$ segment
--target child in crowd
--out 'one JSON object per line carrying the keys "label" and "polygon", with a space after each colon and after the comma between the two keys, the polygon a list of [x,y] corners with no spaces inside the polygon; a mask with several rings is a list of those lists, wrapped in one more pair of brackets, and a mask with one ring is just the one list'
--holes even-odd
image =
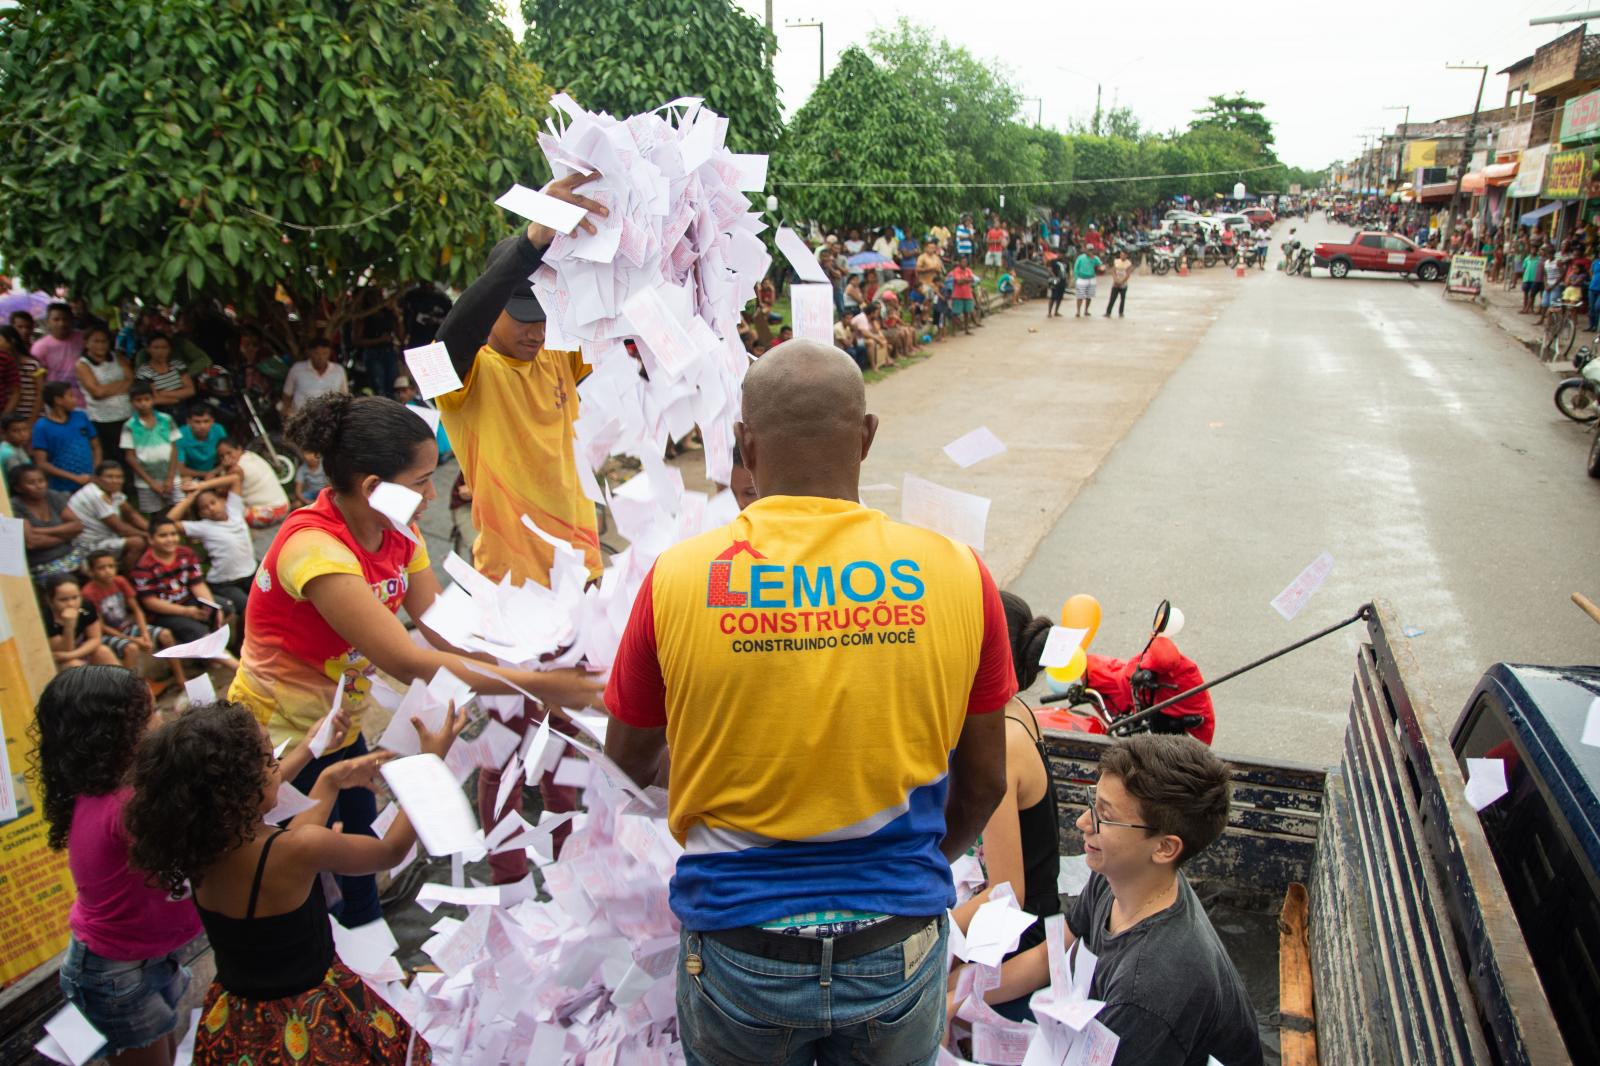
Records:
{"label": "child in crowd", "polygon": [[[148,624],[133,586],[118,571],[118,556],[113,550],[98,550],[89,555],[86,563],[90,578],[82,587],[83,596],[96,610],[100,618],[102,639],[123,666],[131,670],[137,668],[143,655],[171,646],[175,641],[170,630]],[[181,660],[168,660],[179,685],[185,682]]]}
{"label": "child in crowd", "polygon": [[126,462],[134,474],[138,510],[147,515],[159,514],[182,496],[175,480],[178,469],[176,447],[181,435],[170,415],[156,410],[154,388],[150,382],[140,380],[131,386],[128,394],[135,414],[124,426],[120,440]]}
{"label": "child in crowd", "polygon": [[14,468],[33,463],[29,449],[30,427],[28,420],[23,415],[11,414],[0,420],[0,476],[6,476]]}
{"label": "child in crowd", "polygon": [[[151,545],[129,575],[141,606],[163,625],[172,630],[176,641],[185,644],[201,639],[233,619],[203,579],[198,559],[192,550],[181,544],[177,522],[164,514],[151,521]],[[211,661],[237,671],[238,661],[224,651]]]}
{"label": "child in crowd", "polygon": [[219,474],[237,478],[239,483],[235,490],[243,501],[245,522],[252,528],[260,529],[269,527],[283,519],[289,511],[289,500],[272,466],[263,457],[247,450],[235,440],[225,439],[218,443]]}
{"label": "child in crowd", "polygon": [[63,381],[50,381],[43,386],[44,414],[33,426],[31,443],[35,463],[47,475],[50,488],[55,491],[72,492],[89,482],[94,467],[100,460],[98,435],[86,415],[77,408],[77,395],[72,385]]}
{"label": "child in crowd", "polygon": [[227,435],[226,430],[217,424],[212,410],[202,403],[191,408],[176,444],[179,482],[215,471],[218,461],[218,445]]}
{"label": "child in crowd", "polygon": [[83,558],[75,541],[82,531],[82,523],[70,509],[68,493],[50,491],[44,473],[31,463],[12,468],[6,480],[14,516],[24,522],[24,540],[27,565],[34,580],[40,583],[55,575],[76,572]]}
{"label": "child in crowd", "polygon": [[144,873],[130,868],[122,812],[132,792],[124,782],[142,736],[158,722],[149,688],[134,674],[117,666],[91,665],[59,674],[44,687],[35,711],[37,782],[50,848],[65,849],[76,892],[69,916],[71,935],[58,975],[64,998],[80,1010],[108,1042],[101,1053],[110,1063],[171,1064],[176,1051],[177,1009],[191,977],[180,961],[180,950],[202,931],[192,903],[146,883]]}
{"label": "child in crowd", "polygon": [[[340,789],[370,788],[385,754],[376,753],[324,766],[308,796],[314,805],[281,829],[264,824],[286,774],[253,713],[237,703],[197,705],[151,733],[139,749],[131,775],[134,793],[124,815],[131,840],[130,861],[169,892],[189,887],[215,956],[217,978],[206,995],[195,1045],[196,1063],[287,1060],[285,1046],[301,1061],[329,1066],[430,1062],[430,1050],[409,1024],[335,956],[323,881],[325,874],[370,874],[399,864],[417,839],[404,811],[383,838],[341,832],[326,825]],[[414,717],[422,752],[442,758],[466,724],[467,714],[452,707],[440,732],[431,733]]]}
{"label": "child in crowd", "polygon": [[92,603],[84,600],[77,575],[68,573],[55,575],[46,581],[42,597],[42,614],[50,649],[58,672],[93,663],[115,666],[116,658],[103,642],[100,619]]}
{"label": "child in crowd", "polygon": [[74,542],[86,557],[92,552],[106,550],[121,553],[125,565],[131,567],[143,553],[147,545],[147,521],[128,501],[123,491],[124,477],[122,465],[114,459],[108,458],[97,463],[93,479],[69,498],[69,507],[82,523],[83,531]]}
{"label": "child in crowd", "polygon": [[301,449],[302,461],[298,467],[295,485],[294,508],[309,506],[328,485],[328,479],[319,453],[311,449]]}
{"label": "child in crowd", "polygon": [[[242,621],[257,563],[237,475],[223,474],[204,481],[188,483],[185,497],[169,510],[168,517],[178,522],[184,534],[204,546],[209,559],[206,582],[215,599]],[[192,520],[185,517],[192,510],[198,517]]]}

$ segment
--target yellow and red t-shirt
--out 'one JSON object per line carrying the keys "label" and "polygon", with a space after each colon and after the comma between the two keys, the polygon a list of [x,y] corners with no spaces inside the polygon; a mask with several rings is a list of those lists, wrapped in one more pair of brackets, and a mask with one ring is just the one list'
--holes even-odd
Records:
{"label": "yellow and red t-shirt", "polygon": [[357,723],[346,737],[335,739],[329,750],[340,749],[357,737],[360,717],[370,704],[370,689],[374,666],[326,622],[304,591],[312,579],[327,574],[360,575],[388,610],[397,613],[409,589],[409,576],[430,567],[427,548],[390,528],[376,552],[367,552],[350,532],[333,501],[331,490],[324,489],[312,505],[296,511],[284,522],[257,571],[246,611],[246,633],[238,670],[227,697],[249,708],[269,731],[274,746],[286,739],[300,740],[330,710],[341,676],[347,680],[342,705]]}
{"label": "yellow and red t-shirt", "polygon": [[826,910],[933,916],[955,903],[948,864],[941,854],[949,759],[968,715],[999,711],[1017,690],[999,591],[975,552],[935,532],[890,521],[883,513],[837,499],[773,496],[752,504],[730,525],[676,545],[660,556],[633,606],[606,694],[606,706],[619,721],[641,728],[664,728],[672,763],[668,826],[685,848],[671,885],[672,908],[685,926],[698,931],[751,925],[798,913]]}
{"label": "yellow and red t-shirt", "polygon": [[580,353],[543,350],[532,361],[508,357],[485,345],[479,350],[460,390],[438,396],[435,400],[466,481],[472,490],[472,522],[479,534],[473,548],[473,566],[497,583],[507,572],[517,584],[531,580],[548,585],[554,549],[521,524],[524,514],[546,533],[583,551],[591,576],[599,576],[602,567],[594,503],[583,493],[577,474],[574,423],[578,415],[577,384],[589,371]]}

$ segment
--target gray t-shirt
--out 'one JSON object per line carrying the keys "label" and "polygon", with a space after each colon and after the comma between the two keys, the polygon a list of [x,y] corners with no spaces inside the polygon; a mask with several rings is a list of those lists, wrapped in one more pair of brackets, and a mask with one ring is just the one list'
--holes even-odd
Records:
{"label": "gray t-shirt", "polygon": [[1263,1055],[1255,1014],[1246,989],[1191,887],[1180,871],[1178,898],[1172,906],[1113,937],[1108,931],[1113,895],[1105,878],[1095,873],[1067,913],[1068,928],[1099,958],[1089,994],[1107,1004],[1097,1018],[1120,1037],[1115,1066],[1206,1066],[1208,1056],[1227,1066],[1262,1066]]}

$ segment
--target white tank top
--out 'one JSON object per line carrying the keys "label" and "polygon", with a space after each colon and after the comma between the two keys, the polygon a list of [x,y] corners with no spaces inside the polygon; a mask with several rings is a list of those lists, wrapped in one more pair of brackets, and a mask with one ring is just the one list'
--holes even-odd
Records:
{"label": "white tank top", "polygon": [[[130,400],[126,392],[97,400],[84,391],[84,410],[90,422],[124,422],[133,416]],[[114,353],[103,363],[96,363],[86,355],[80,357],[79,362],[88,366],[96,381],[102,385],[110,384],[130,377]]]}

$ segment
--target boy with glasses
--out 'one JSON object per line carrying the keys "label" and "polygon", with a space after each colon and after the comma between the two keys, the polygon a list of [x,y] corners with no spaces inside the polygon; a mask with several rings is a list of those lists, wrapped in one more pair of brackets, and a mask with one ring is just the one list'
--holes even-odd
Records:
{"label": "boy with glasses", "polygon": [[[1227,823],[1232,786],[1227,766],[1204,745],[1188,736],[1145,734],[1118,743],[1106,749],[1089,809],[1078,818],[1091,879],[1066,913],[1068,951],[1079,940],[1098,957],[1089,995],[1106,1003],[1096,1018],[1119,1036],[1116,1062],[1153,1066],[1205,1066],[1209,1057],[1232,1066],[1260,1066],[1263,1058],[1255,1012],[1244,985],[1180,867],[1221,835]],[[991,1003],[1004,1002],[1050,984],[1046,942],[1007,961],[1000,985],[984,997]]]}

